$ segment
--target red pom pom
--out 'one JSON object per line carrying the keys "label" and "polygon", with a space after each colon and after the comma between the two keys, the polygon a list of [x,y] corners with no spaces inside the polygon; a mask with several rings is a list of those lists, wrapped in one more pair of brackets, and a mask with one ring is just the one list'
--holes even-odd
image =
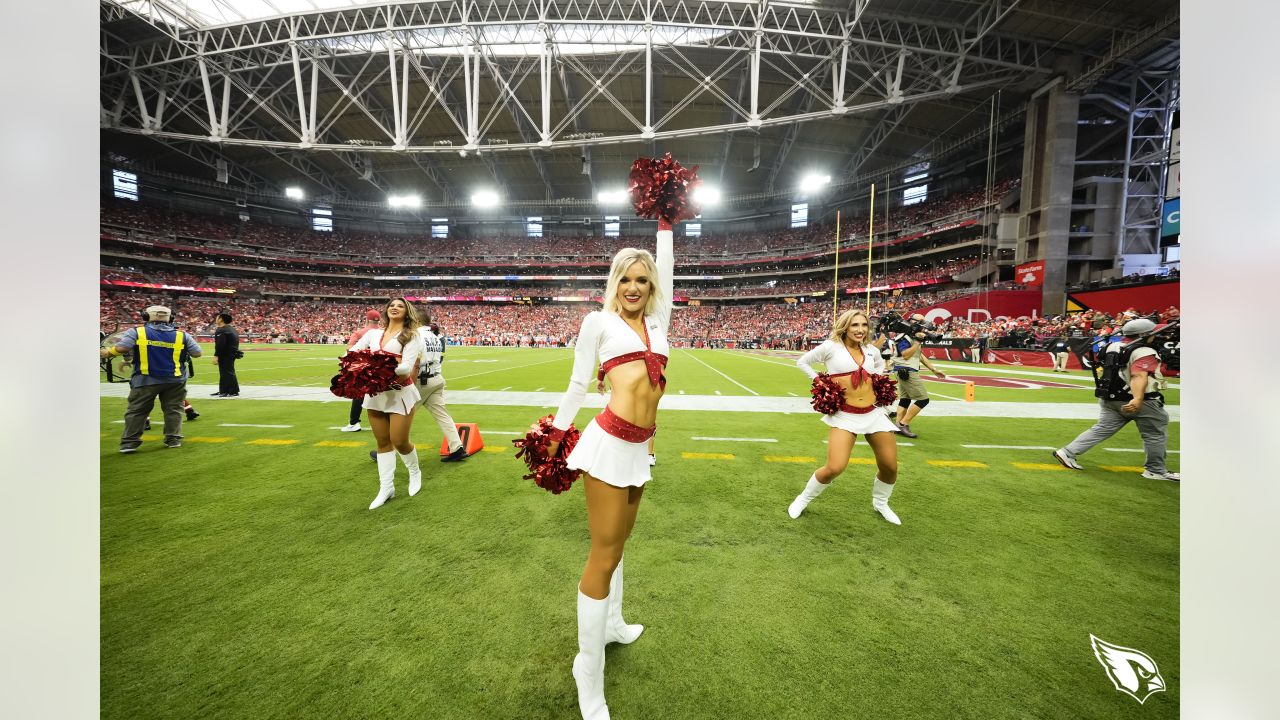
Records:
{"label": "red pom pom", "polygon": [[637,216],[645,218],[655,218],[670,224],[697,217],[698,209],[691,204],[690,194],[702,182],[697,176],[697,165],[690,169],[684,168],[667,153],[661,159],[639,158],[634,161],[629,178],[629,192]]}
{"label": "red pom pom", "polygon": [[[552,426],[552,416],[548,415],[534,423],[524,438],[519,438],[512,441],[517,449],[516,457],[523,459],[531,472],[523,476],[523,479],[533,480],[536,485],[555,494],[568,490],[581,474],[581,470],[572,470],[567,467],[566,459],[572,451],[580,436],[580,431],[572,425],[565,431],[560,431]],[[547,458],[547,450],[554,438],[562,432],[563,438],[554,457]]]}
{"label": "red pom pom", "polygon": [[813,380],[811,390],[812,399],[811,404],[815,410],[825,415],[831,415],[838,411],[844,403],[844,389],[826,373],[819,373]]}
{"label": "red pom pom", "polygon": [[897,399],[896,382],[887,375],[872,375],[872,382],[876,400],[876,405],[882,407],[892,405]]}
{"label": "red pom pom", "polygon": [[331,378],[331,392],[340,397],[356,399],[377,394],[412,381],[408,378],[402,378],[395,373],[395,369],[399,362],[397,355],[370,350],[350,351],[339,360],[340,372]]}

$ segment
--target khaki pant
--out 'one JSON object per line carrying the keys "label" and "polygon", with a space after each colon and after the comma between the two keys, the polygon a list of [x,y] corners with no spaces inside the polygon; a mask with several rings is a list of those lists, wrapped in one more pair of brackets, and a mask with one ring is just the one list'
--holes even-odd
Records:
{"label": "khaki pant", "polygon": [[[898,392],[900,398],[904,398],[912,400],[921,400],[928,399],[928,394],[923,381],[919,379],[919,371],[907,373],[907,380],[898,379]],[[897,372],[897,368],[894,369],[894,377],[898,378]]]}
{"label": "khaki pant", "polygon": [[121,447],[136,447],[141,444],[141,437],[146,420],[158,397],[164,417],[164,439],[180,439],[183,419],[183,402],[186,396],[186,382],[178,382],[130,388],[125,416],[125,427],[120,440]]}
{"label": "khaki pant", "polygon": [[1067,365],[1069,353],[1065,351],[1054,354],[1054,371],[1060,371],[1065,372],[1068,370]]}
{"label": "khaki pant", "polygon": [[449,451],[453,452],[462,446],[455,424],[446,407],[445,400],[445,380],[440,374],[430,378],[424,383],[417,383],[421,398],[420,404],[425,407],[435,420],[448,444]]}

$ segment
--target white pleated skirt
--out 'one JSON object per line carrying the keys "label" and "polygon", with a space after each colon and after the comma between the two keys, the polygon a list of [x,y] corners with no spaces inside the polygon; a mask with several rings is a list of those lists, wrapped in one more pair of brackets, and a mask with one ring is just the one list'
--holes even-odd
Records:
{"label": "white pleated skirt", "polygon": [[822,415],[822,421],[829,426],[850,432],[854,434],[862,435],[879,432],[894,432],[898,429],[887,416],[883,408],[877,408],[868,413],[858,414],[839,411],[831,415]]}
{"label": "white pleated skirt", "polygon": [[568,468],[581,470],[604,482],[617,487],[642,486],[652,478],[648,461],[647,441],[632,443],[608,434],[593,419],[582,432],[578,442],[566,460]]}
{"label": "white pleated skirt", "polygon": [[421,396],[415,383],[410,384],[399,390],[390,390],[381,392],[376,395],[366,395],[362,407],[367,410],[376,410],[381,412],[408,415],[421,400]]}

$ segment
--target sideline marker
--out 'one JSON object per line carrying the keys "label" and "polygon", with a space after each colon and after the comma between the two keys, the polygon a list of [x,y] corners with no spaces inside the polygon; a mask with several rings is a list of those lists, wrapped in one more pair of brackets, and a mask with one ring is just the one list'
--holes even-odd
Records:
{"label": "sideline marker", "polygon": [[975,402],[975,383],[972,381],[965,381],[965,402]]}
{"label": "sideline marker", "polygon": [[[468,456],[476,454],[484,448],[484,444],[477,423],[456,423],[455,426],[459,434],[462,445],[465,449]],[[449,455],[448,443],[447,439],[442,439],[439,455],[444,456]]]}

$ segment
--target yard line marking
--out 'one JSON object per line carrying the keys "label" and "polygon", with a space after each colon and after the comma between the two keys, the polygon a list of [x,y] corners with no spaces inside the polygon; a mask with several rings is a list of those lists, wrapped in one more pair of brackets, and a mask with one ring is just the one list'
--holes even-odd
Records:
{"label": "yard line marking", "polygon": [[[332,426],[327,429],[336,430],[341,430],[348,426]],[[362,426],[361,431],[367,430],[368,428]]]}
{"label": "yard line marking", "polygon": [[708,441],[725,441],[748,442],[778,443],[778,440],[774,438],[750,438],[728,437],[716,437],[692,436],[691,440]]}
{"label": "yard line marking", "polygon": [[848,464],[853,465],[875,465],[876,463],[874,458],[851,457]]}
{"label": "yard line marking", "polygon": [[523,432],[503,431],[484,430],[482,434],[497,435],[520,436],[527,434]]}
{"label": "yard line marking", "polygon": [[970,468],[987,468],[987,464],[978,461],[962,460],[927,460],[930,465],[941,467]]}
{"label": "yard line marking", "polygon": [[1067,468],[1059,464],[1041,463],[1015,462],[1011,463],[1017,468],[1024,469],[1050,471],[1065,471]]}
{"label": "yard line marking", "polygon": [[361,447],[366,444],[362,442],[350,441],[333,441],[328,440],[315,443],[314,447],[339,447],[344,448],[357,447]]}
{"label": "yard line marking", "polygon": [[682,395],[686,394],[685,393],[685,391],[683,390],[679,390],[679,394]]}
{"label": "yard line marking", "polygon": [[219,426],[224,427],[243,427],[260,428],[283,429],[292,428],[292,425],[268,424],[249,424],[227,423],[220,423]]}
{"label": "yard line marking", "polygon": [[[1112,452],[1144,453],[1146,450],[1139,448],[1104,448],[1104,450]],[[1180,454],[1180,450],[1167,450],[1166,453],[1171,454]]]}
{"label": "yard line marking", "polygon": [[735,459],[735,455],[726,453],[710,453],[688,452],[682,452],[682,457],[685,459],[703,459],[726,460],[731,460]]}
{"label": "yard line marking", "polygon": [[507,386],[505,387],[501,388],[497,391],[499,392],[503,392],[511,389],[511,386]]}
{"label": "yard line marking", "polygon": [[1104,465],[1101,469],[1112,472],[1131,472],[1140,473],[1146,469],[1140,466],[1116,466]]}
{"label": "yard line marking", "polygon": [[[930,388],[926,391],[931,395],[934,395],[940,397],[950,399],[956,401],[962,401],[961,398],[944,394]],[[935,382],[941,382],[931,378],[920,378],[926,380],[932,380]]]}
{"label": "yard line marking", "polygon": [[478,386],[475,386],[465,389],[467,391],[476,390],[480,387]]}
{"label": "yard line marking", "polygon": [[778,365],[789,367],[795,369],[799,369],[795,362],[789,362],[775,361],[760,357],[751,353],[738,351],[720,351],[723,352],[730,352],[738,356],[746,357],[768,363]]}
{"label": "yard line marking", "polygon": [[186,442],[201,443],[222,443],[231,441],[235,438],[229,437],[185,437],[182,439]]}
{"label": "yard line marking", "polygon": [[818,460],[814,457],[800,456],[771,456],[767,455],[762,458],[766,462],[797,463],[814,463]]}
{"label": "yard line marking", "polygon": [[272,446],[285,445],[291,445],[299,443],[299,440],[291,439],[277,439],[263,438],[249,441],[245,444],[254,445],[268,445]]}
{"label": "yard line marking", "polygon": [[542,387],[538,387],[540,388],[535,389],[534,393],[535,392],[543,391],[546,388]]}
{"label": "yard line marking", "polygon": [[504,372],[512,370],[535,366],[552,362],[558,362],[563,360],[563,358],[558,357],[552,359],[528,364],[509,367],[497,368],[492,370],[458,376],[452,378],[455,380],[499,372]]}
{"label": "yard line marking", "polygon": [[501,453],[507,451],[509,448],[506,446],[485,446],[482,448],[483,452],[494,453]]}
{"label": "yard line marking", "polygon": [[681,350],[687,355],[691,357],[696,361],[715,372],[736,385],[753,395],[760,395],[758,393],[732,378],[723,372],[715,368],[691,353],[687,350]]}
{"label": "yard line marking", "polygon": [[968,444],[963,444],[962,447],[977,449],[1003,449],[1026,450],[1054,450],[1057,448],[1050,446],[1027,446],[1005,445],[990,445]]}

